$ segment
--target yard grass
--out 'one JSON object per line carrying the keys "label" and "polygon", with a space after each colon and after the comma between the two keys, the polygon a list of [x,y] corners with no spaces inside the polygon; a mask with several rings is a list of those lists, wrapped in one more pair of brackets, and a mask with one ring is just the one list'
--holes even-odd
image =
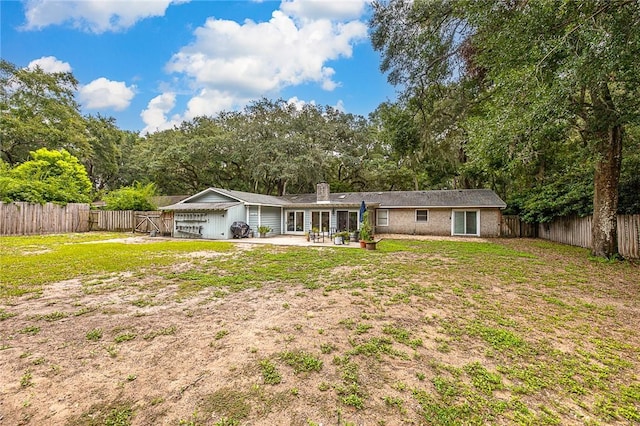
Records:
{"label": "yard grass", "polygon": [[[0,322],[7,331],[0,334],[0,373],[16,383],[8,392],[18,402],[39,392],[54,365],[68,364],[61,352],[45,353],[44,343],[88,357],[108,371],[125,371],[109,400],[92,400],[89,395],[105,393],[107,388],[92,389],[80,403],[81,410],[63,421],[75,425],[93,424],[86,419],[106,418],[117,411],[124,424],[165,422],[173,424],[386,424],[475,425],[640,424],[640,269],[636,263],[591,260],[586,250],[535,240],[456,241],[416,240],[383,240],[376,251],[337,248],[256,246],[242,249],[232,243],[158,240],[139,245],[108,241],[123,234],[85,234],[44,237],[13,237],[0,240]],[[147,351],[171,352],[171,372],[192,379],[176,392],[163,381],[166,368],[137,370],[140,355],[155,360],[161,353]],[[47,299],[42,313],[33,313],[29,308],[57,282],[77,278],[81,292],[65,302]],[[9,419],[36,416],[49,405],[36,406],[7,405],[19,413],[9,413]],[[176,370],[180,358],[185,358],[185,370]],[[71,381],[74,375],[58,374]]]}
{"label": "yard grass", "polygon": [[219,242],[187,241],[163,241],[151,244],[130,244],[123,242],[112,242],[112,240],[130,236],[116,233],[93,233],[89,234],[73,234],[27,237],[1,237],[0,242],[0,297],[17,296],[27,293],[38,293],[44,284],[100,274],[134,273],[169,265],[174,262],[179,255],[201,250],[229,251],[232,247],[229,243]]}

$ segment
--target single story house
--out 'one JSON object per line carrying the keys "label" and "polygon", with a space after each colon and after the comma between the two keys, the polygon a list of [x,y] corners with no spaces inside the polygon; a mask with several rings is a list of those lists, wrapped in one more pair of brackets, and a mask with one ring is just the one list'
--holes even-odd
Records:
{"label": "single story house", "polygon": [[271,235],[289,234],[300,235],[315,229],[326,232],[331,230],[352,231],[358,229],[361,219],[363,201],[372,222],[375,234],[405,234],[455,236],[497,237],[500,233],[501,210],[507,206],[493,191],[486,189],[332,193],[327,183],[319,183],[315,194],[273,196],[216,188],[209,188],[179,202],[160,209],[174,212],[174,236],[186,238],[231,239],[230,227],[234,221],[245,221],[257,235],[258,226],[269,226]]}

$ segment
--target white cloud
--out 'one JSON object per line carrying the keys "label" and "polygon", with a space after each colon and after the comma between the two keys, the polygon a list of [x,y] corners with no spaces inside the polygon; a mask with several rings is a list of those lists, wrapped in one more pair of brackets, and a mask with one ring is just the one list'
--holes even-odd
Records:
{"label": "white cloud", "polygon": [[295,106],[296,110],[301,111],[307,104],[312,105],[316,105],[316,102],[312,100],[308,102],[300,99],[296,96],[293,97],[288,99],[287,102],[288,104],[293,105]]}
{"label": "white cloud", "polygon": [[[316,100],[306,101],[300,99],[296,96],[287,99],[287,104],[295,106],[296,110],[300,111],[307,105],[316,106]],[[333,108],[341,112],[346,112],[343,100],[338,100],[336,104]]]}
{"label": "white cloud", "polygon": [[58,60],[55,56],[46,56],[32,61],[28,64],[27,68],[31,70],[35,69],[38,65],[45,73],[67,73],[72,71],[72,67],[69,63]]}
{"label": "white cloud", "polygon": [[141,132],[141,134],[151,133],[168,129],[180,124],[182,120],[177,115],[168,121],[167,116],[175,106],[176,102],[176,97],[175,93],[167,92],[152,99],[148,104],[147,108],[140,113],[141,117],[146,126]]}
{"label": "white cloud", "polygon": [[304,19],[316,20],[321,19],[340,20],[357,19],[363,14],[365,6],[369,1],[357,0],[283,0],[280,7],[281,10],[289,15]]}
{"label": "white cloud", "polygon": [[175,54],[168,65],[168,71],[183,73],[192,78],[197,86],[232,91],[245,96],[254,97],[276,92],[285,87],[310,82],[320,83],[325,90],[332,90],[339,84],[332,80],[336,71],[324,64],[328,61],[352,55],[352,44],[366,38],[367,28],[363,22],[333,23],[328,20],[310,21],[300,24],[280,11],[275,11],[268,22],[258,23],[248,20],[241,24],[235,22],[210,18],[204,26],[195,30],[196,41]]}
{"label": "white cloud", "polygon": [[250,101],[250,98],[237,98],[228,92],[216,90],[202,89],[197,96],[191,98],[187,105],[187,110],[184,115],[184,119],[191,119],[198,116],[209,115],[214,115],[220,111],[233,109]]}
{"label": "white cloud", "polygon": [[102,77],[93,81],[86,85],[80,87],[78,92],[79,100],[85,108],[92,109],[112,109],[119,111],[128,107],[135,94],[135,86],[127,86],[124,82],[112,81]]}
{"label": "white cloud", "polygon": [[169,113],[175,108],[176,102],[176,94],[172,92],[167,92],[155,97],[148,103],[147,107],[140,115],[146,126],[141,132],[142,135],[172,128],[181,124],[183,121],[192,119],[199,116],[211,116],[223,111],[232,110],[250,102],[251,98],[239,98],[228,92],[215,90],[201,89],[197,95],[192,97],[187,103],[187,107],[183,114],[174,114],[168,119]]}
{"label": "white cloud", "polygon": [[[200,115],[213,115],[223,110],[235,109],[243,106],[253,99],[278,96],[283,88],[308,84],[316,84],[326,91],[331,91],[340,86],[335,70],[327,62],[352,57],[353,45],[367,39],[367,24],[359,19],[364,12],[365,0],[306,2],[295,0],[288,0],[281,3],[281,9],[273,12],[271,18],[265,22],[256,22],[248,19],[240,23],[228,20],[210,18],[201,26],[195,29],[193,42],[179,50],[168,62],[166,69],[177,76],[180,81],[186,81],[189,88],[197,94],[188,101],[185,111],[168,119],[166,110],[160,111],[155,104],[158,98],[151,101],[142,115],[146,125],[145,131],[153,131],[173,126],[166,124],[179,120],[188,120]],[[165,93],[178,90],[164,88]],[[166,123],[159,123],[163,116]]]}
{"label": "white cloud", "polygon": [[129,1],[119,0],[27,0],[25,6],[26,23],[25,28],[31,30],[41,29],[50,25],[58,25],[69,23],[79,29],[96,33],[102,33],[108,31],[122,31],[132,26],[137,22],[148,17],[163,16],[169,5],[185,2],[189,0],[133,0]]}

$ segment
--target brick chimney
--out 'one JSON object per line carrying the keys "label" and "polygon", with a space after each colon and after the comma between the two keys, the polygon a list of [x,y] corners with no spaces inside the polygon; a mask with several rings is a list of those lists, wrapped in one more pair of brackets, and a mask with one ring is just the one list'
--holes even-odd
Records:
{"label": "brick chimney", "polygon": [[329,203],[330,201],[329,197],[330,193],[330,191],[329,184],[326,182],[322,182],[317,184],[317,203]]}

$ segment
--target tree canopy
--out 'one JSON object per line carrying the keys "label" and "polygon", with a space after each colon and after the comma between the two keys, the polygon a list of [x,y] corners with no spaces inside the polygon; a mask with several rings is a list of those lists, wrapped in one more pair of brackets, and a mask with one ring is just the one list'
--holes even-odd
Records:
{"label": "tree canopy", "polygon": [[139,144],[137,156],[150,181],[156,182],[160,191],[175,194],[193,193],[211,186],[279,195],[295,192],[313,192],[317,182],[324,180],[331,182],[333,187],[350,190],[378,184],[366,180],[363,172],[373,147],[369,123],[364,118],[340,112],[332,108],[309,105],[299,108],[282,100],[261,99],[236,112],[223,112],[214,117],[197,117],[173,129],[149,135]]}
{"label": "tree canopy", "polygon": [[[530,220],[547,220],[558,214],[584,211],[584,195],[590,191],[590,184],[583,185],[582,175],[592,173],[593,203],[593,254],[609,257],[617,253],[615,228],[623,150],[628,127],[638,125],[640,112],[639,79],[637,53],[640,49],[640,5],[634,1],[524,1],[502,2],[394,0],[374,3],[374,15],[371,23],[373,44],[383,55],[381,69],[389,74],[389,81],[403,88],[402,103],[407,112],[419,111],[414,120],[422,129],[422,144],[428,153],[435,151],[431,141],[450,147],[451,155],[461,148],[459,167],[450,174],[464,184],[473,184],[471,178],[480,177],[510,199],[525,198],[518,206]],[[540,211],[552,199],[564,199],[548,212]],[[540,192],[547,193],[538,204],[535,200]],[[528,189],[533,187],[539,189],[528,196]]]}
{"label": "tree canopy", "polygon": [[45,147],[51,149],[63,148],[80,158],[84,150],[88,149],[88,144],[84,122],[74,97],[78,82],[71,73],[48,73],[37,67],[33,70],[19,68],[0,58],[0,156],[11,165],[28,160],[30,151]]}

